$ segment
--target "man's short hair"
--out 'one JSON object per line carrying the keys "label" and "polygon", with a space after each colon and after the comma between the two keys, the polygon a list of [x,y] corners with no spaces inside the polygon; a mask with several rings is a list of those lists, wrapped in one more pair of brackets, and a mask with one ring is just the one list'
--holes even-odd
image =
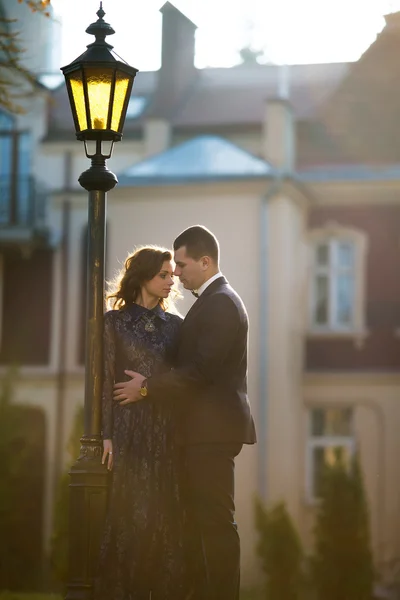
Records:
{"label": "man's short hair", "polygon": [[184,230],[175,240],[173,246],[175,252],[182,247],[186,247],[186,254],[195,260],[198,260],[204,256],[208,256],[213,259],[214,262],[218,264],[219,260],[219,244],[217,239],[205,226],[196,225]]}

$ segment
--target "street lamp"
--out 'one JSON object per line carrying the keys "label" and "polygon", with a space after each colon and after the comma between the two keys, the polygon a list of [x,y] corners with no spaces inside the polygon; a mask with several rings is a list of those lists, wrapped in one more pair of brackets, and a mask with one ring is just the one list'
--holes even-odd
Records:
{"label": "street lamp", "polygon": [[80,456],[70,470],[69,572],[66,599],[71,600],[89,600],[92,596],[94,576],[97,568],[99,549],[107,499],[107,468],[101,464],[102,449],[101,432],[101,407],[103,356],[102,337],[103,331],[106,195],[118,182],[117,177],[106,167],[106,160],[111,157],[114,143],[121,140],[125,118],[135,76],[138,71],[119,58],[105,40],[107,36],[115,33],[111,26],[103,20],[105,13],[100,2],[97,21],[89,26],[85,32],[95,35],[95,40],[80,57],[61,69],[65,77],[76,133],[77,139],[84,142],[86,156],[91,159],[91,167],[79,176],[79,184],[89,192],[88,219],[86,334],[84,420],[84,434],[81,440]]}

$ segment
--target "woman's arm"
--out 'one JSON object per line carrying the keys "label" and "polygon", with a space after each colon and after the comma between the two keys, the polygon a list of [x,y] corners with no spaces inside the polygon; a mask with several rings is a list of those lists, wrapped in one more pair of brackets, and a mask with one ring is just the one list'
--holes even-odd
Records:
{"label": "woman's arm", "polygon": [[169,336],[169,342],[167,347],[166,360],[167,366],[169,370],[176,367],[177,363],[178,352],[180,340],[180,336],[183,319],[182,317],[175,315],[170,315],[170,319],[172,319],[171,328],[171,332]]}
{"label": "woman's arm", "polygon": [[113,428],[113,387],[115,380],[116,343],[115,342],[115,329],[113,317],[114,313],[110,311],[104,315],[104,322],[103,339],[104,343],[103,372],[102,412],[102,432],[103,440],[111,440]]}

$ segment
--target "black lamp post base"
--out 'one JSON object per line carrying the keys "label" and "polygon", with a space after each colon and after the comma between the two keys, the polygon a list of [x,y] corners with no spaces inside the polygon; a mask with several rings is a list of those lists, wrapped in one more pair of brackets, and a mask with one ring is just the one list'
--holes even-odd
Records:
{"label": "black lamp post base", "polygon": [[81,455],[70,470],[70,484],[69,525],[70,529],[69,544],[69,578],[67,586],[66,600],[92,600],[94,578],[98,570],[99,553],[106,512],[108,479],[109,473],[105,465],[101,465],[102,443],[100,438],[96,436],[84,436],[81,440]]}

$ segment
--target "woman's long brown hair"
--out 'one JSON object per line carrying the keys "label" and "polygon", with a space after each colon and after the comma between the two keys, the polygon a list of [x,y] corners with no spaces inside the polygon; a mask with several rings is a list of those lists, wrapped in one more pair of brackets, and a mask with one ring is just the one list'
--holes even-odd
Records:
{"label": "woman's long brown hair", "polygon": [[[130,304],[135,303],[141,291],[141,288],[145,282],[149,281],[160,272],[164,261],[172,261],[172,253],[168,250],[164,248],[155,246],[146,246],[137,249],[125,259],[124,266],[111,283],[109,292],[106,297],[107,303],[110,308],[121,309]],[[172,300],[160,298],[159,304],[165,312],[172,306]]]}

